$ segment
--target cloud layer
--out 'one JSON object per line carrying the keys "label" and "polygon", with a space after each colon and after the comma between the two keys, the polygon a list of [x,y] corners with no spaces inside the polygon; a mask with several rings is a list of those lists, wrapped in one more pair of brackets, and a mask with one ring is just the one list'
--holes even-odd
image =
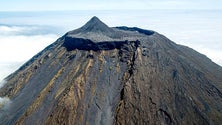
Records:
{"label": "cloud layer", "polygon": [[37,26],[31,25],[21,25],[23,26],[17,25],[0,25],[0,34],[1,32],[0,36],[7,36],[5,35],[9,36],[22,35],[28,36],[39,35],[44,35],[52,33],[56,34],[55,27],[49,26],[41,26],[35,25]]}
{"label": "cloud layer", "polygon": [[11,102],[11,100],[7,97],[0,97],[0,109],[2,110],[3,108],[3,110],[8,108]]}
{"label": "cloud layer", "polygon": [[[7,97],[0,97],[0,109],[3,110],[8,108],[11,102],[11,100]],[[0,81],[0,88],[7,82],[5,80],[1,80],[3,81]],[[1,113],[0,115],[1,117]]]}
{"label": "cloud layer", "polygon": [[0,76],[0,80],[1,80],[11,73],[15,71],[17,69],[25,62],[36,54],[44,48],[53,42],[58,38],[58,35],[54,34],[51,32],[47,32],[48,34],[45,33],[46,29],[47,28],[35,26],[12,26],[0,25],[0,33],[1,31],[0,38],[0,67],[1,71]]}
{"label": "cloud layer", "polygon": [[3,87],[6,82],[5,80],[1,80],[0,83],[0,87],[1,89],[2,85]]}

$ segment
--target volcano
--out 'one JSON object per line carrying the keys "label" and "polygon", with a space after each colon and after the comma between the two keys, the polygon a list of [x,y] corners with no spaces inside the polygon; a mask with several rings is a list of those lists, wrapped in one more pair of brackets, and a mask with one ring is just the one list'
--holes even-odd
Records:
{"label": "volcano", "polygon": [[88,125],[109,125],[113,124],[120,125],[145,125],[218,125],[222,124],[222,68],[203,55],[188,47],[176,44],[164,36],[154,31],[142,29],[135,27],[109,27],[95,16],[83,26],[67,33],[32,58],[16,71],[6,78],[6,83],[0,90],[0,97],[9,99],[9,102],[0,104],[0,125],[10,125],[14,124],[21,125]]}

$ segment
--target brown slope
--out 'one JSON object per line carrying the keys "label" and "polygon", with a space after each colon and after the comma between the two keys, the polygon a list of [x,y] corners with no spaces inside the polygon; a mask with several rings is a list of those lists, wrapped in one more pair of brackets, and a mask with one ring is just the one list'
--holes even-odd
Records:
{"label": "brown slope", "polygon": [[115,28],[110,28],[94,16],[86,25],[81,28],[68,33],[33,58],[17,71],[7,78],[7,83],[4,87],[0,89],[0,95],[9,97],[11,100],[11,105],[2,107],[0,111],[0,124],[51,124],[55,125],[68,124],[156,124],[179,124],[183,125],[192,124],[221,124],[222,114],[222,98],[221,87],[222,81],[220,76],[222,75],[222,68],[212,62],[204,56],[189,48],[175,44],[165,37],[155,32],[136,28],[121,27]]}

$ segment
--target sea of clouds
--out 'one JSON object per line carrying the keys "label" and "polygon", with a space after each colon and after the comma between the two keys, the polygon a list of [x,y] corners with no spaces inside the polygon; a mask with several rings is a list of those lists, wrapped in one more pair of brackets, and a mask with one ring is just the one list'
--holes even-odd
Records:
{"label": "sea of clouds", "polygon": [[[44,48],[53,42],[58,38],[58,35],[54,33],[47,29],[47,27],[39,26],[16,26],[10,25],[12,26],[4,25],[0,25],[0,81],[20,67],[21,65],[32,57]],[[1,88],[1,83],[0,86]]]}

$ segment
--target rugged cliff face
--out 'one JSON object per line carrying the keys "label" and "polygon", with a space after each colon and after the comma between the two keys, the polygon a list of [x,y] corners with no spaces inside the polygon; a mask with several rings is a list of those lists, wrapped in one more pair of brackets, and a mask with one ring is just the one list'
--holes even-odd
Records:
{"label": "rugged cliff face", "polygon": [[76,30],[70,31],[51,45],[35,56],[14,73],[7,77],[7,83],[4,87],[0,89],[0,96],[10,98],[10,104],[1,104],[0,115],[0,124],[24,124],[28,125],[51,124],[55,125],[92,124],[129,124],[184,125],[188,125],[196,124],[200,125],[217,124],[222,124],[222,68],[212,62],[206,57],[187,47],[176,44],[165,37],[153,31],[145,30],[137,28],[121,27],[110,28],[96,17],[93,17],[86,25]]}

